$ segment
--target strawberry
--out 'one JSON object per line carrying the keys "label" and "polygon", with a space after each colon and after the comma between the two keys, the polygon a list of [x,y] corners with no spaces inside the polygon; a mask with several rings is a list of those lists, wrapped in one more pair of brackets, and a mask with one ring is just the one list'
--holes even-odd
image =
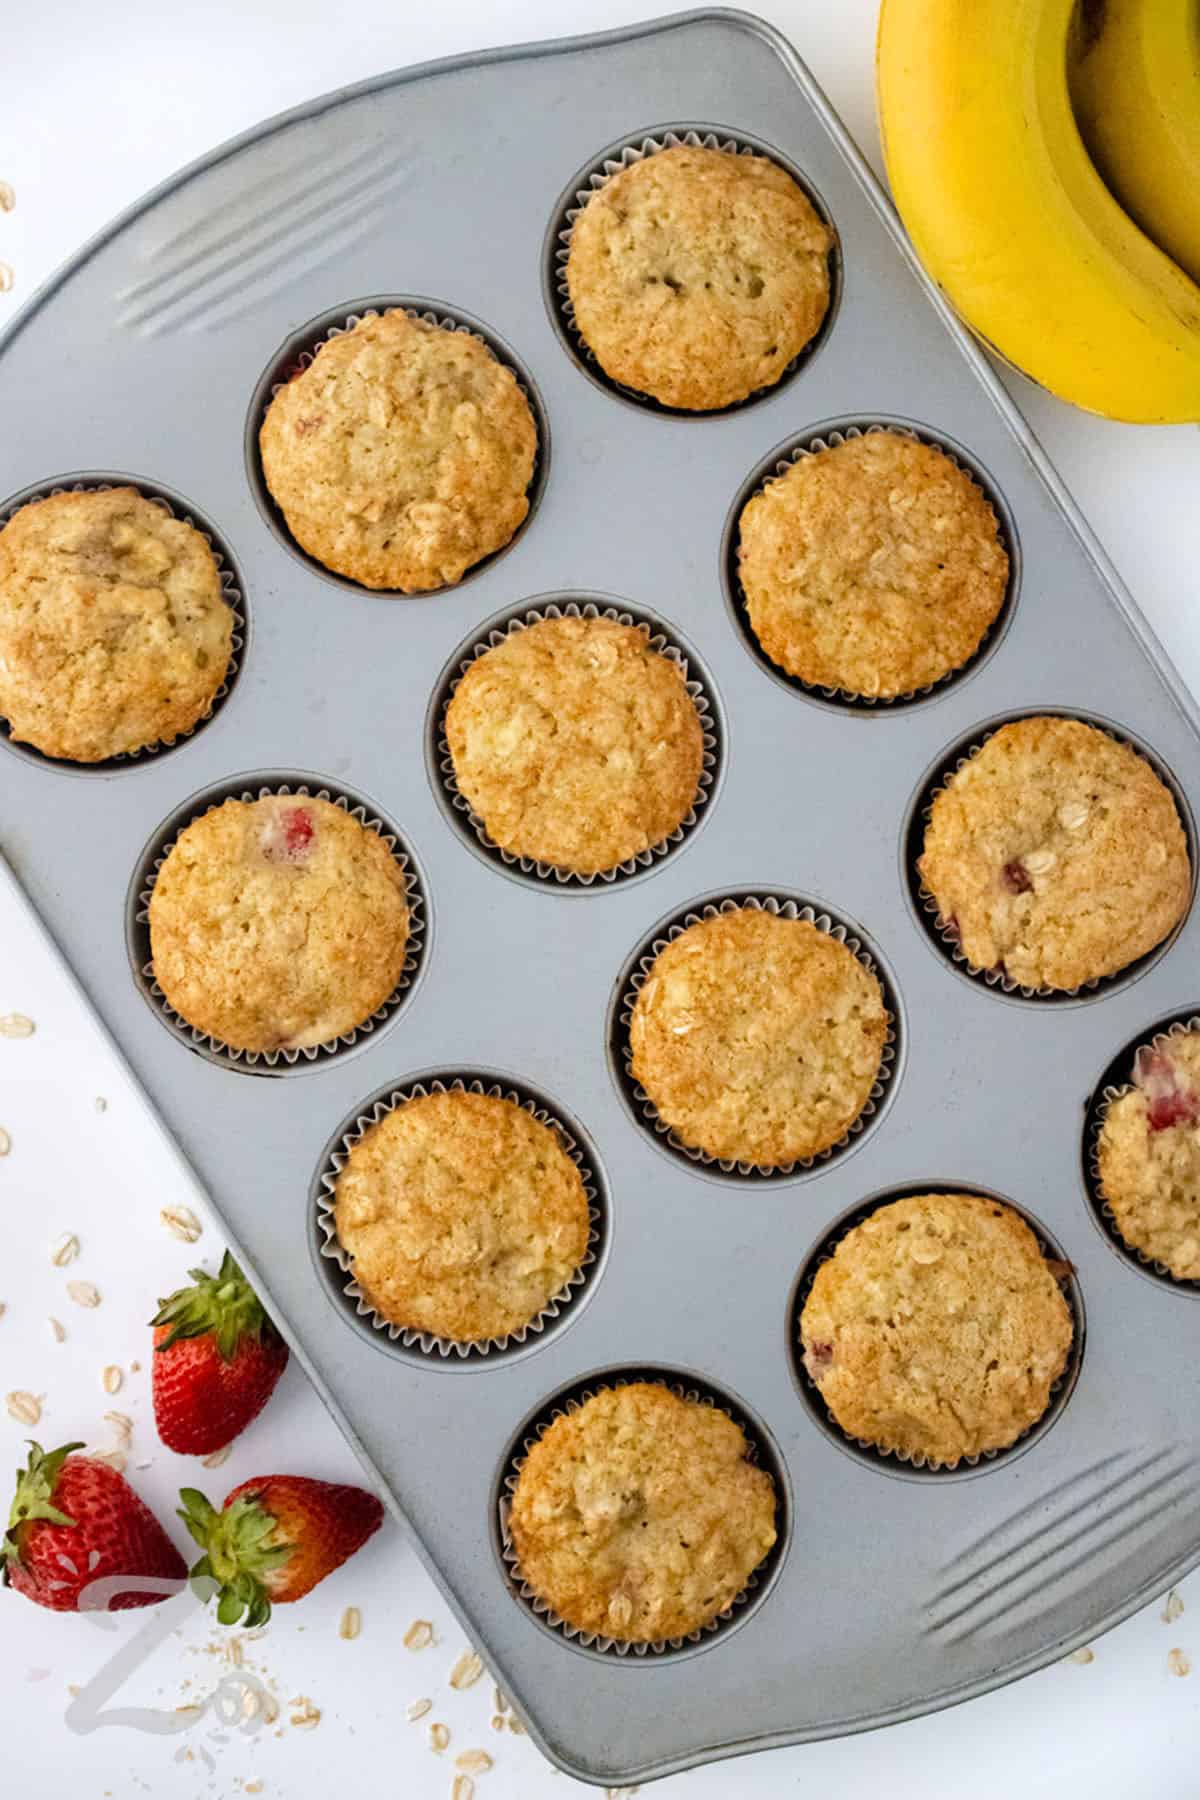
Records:
{"label": "strawberry", "polygon": [[[4,1582],[36,1603],[53,1610],[78,1612],[81,1591],[102,1578],[144,1576],[181,1581],[187,1576],[187,1565],[152,1514],[120,1474],[100,1460],[72,1454],[83,1446],[71,1443],[47,1455],[31,1440],[28,1467],[17,1472],[17,1488],[0,1554]],[[132,1591],[115,1593],[107,1602],[109,1612],[156,1604],[168,1595]]]}
{"label": "strawberry", "polygon": [[233,1257],[227,1251],[216,1277],[192,1269],[192,1282],[162,1302],[154,1320],[153,1398],[158,1435],[167,1447],[184,1454],[206,1455],[227,1445],[247,1427],[267,1403],[289,1359],[286,1346]]}
{"label": "strawberry", "polygon": [[382,1523],[383,1507],[375,1496],[358,1488],[289,1475],[269,1475],[246,1481],[231,1491],[219,1513],[197,1489],[182,1489],[180,1517],[204,1554],[191,1570],[192,1578],[207,1577],[219,1583],[218,1619],[227,1626],[237,1623],[244,1610],[247,1629],[263,1624],[270,1616],[272,1603],[296,1602],[359,1549]]}

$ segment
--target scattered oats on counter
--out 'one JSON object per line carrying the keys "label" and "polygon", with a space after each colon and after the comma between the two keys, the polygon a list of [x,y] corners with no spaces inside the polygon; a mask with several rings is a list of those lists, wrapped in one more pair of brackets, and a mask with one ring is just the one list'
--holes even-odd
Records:
{"label": "scattered oats on counter", "polygon": [[428,1713],[432,1708],[432,1701],[428,1698],[419,1698],[410,1702],[406,1710],[406,1715],[408,1722],[416,1722]]}
{"label": "scattered oats on counter", "polygon": [[12,1141],[10,1133],[0,1126],[0,1156],[7,1156],[11,1150],[12,1145]]}
{"label": "scattered oats on counter", "polygon": [[118,1440],[121,1448],[128,1447],[132,1439],[133,1423],[129,1415],[116,1411],[110,1411],[104,1414],[105,1422],[109,1424]]}
{"label": "scattered oats on counter", "polygon": [[51,1263],[57,1267],[65,1267],[74,1261],[80,1253],[80,1243],[78,1237],[71,1233],[64,1233],[56,1243],[51,1252]]}
{"label": "scattered oats on counter", "polygon": [[288,1703],[297,1709],[290,1717],[290,1724],[297,1729],[313,1729],[321,1722],[322,1713],[307,1696],[300,1695]]}
{"label": "scattered oats on counter", "polygon": [[244,1793],[248,1795],[256,1795],[261,1794],[264,1790],[264,1784],[262,1780],[256,1780],[251,1782],[247,1782],[244,1787]]}
{"label": "scattered oats on counter", "polygon": [[510,1704],[507,1697],[498,1685],[493,1685],[493,1713],[503,1714],[510,1710]]}
{"label": "scattered oats on counter", "polygon": [[0,1303],[0,1318],[2,1318],[6,1310],[6,1304],[1,1302]]}
{"label": "scattered oats on counter", "polygon": [[426,1620],[418,1619],[413,1622],[404,1635],[403,1642],[406,1648],[413,1651],[424,1649],[434,1642],[433,1624]]}
{"label": "scattered oats on counter", "polygon": [[1186,1653],[1180,1648],[1172,1648],[1168,1654],[1168,1666],[1172,1675],[1183,1678],[1191,1673],[1191,1662]]}
{"label": "scattered oats on counter", "polygon": [[428,1740],[430,1749],[440,1755],[450,1744],[450,1733],[448,1728],[444,1723],[434,1722],[428,1727]]}
{"label": "scattered oats on counter", "polygon": [[486,1773],[493,1767],[493,1758],[485,1751],[478,1749],[462,1753],[456,1757],[455,1768],[468,1776]]}
{"label": "scattered oats on counter", "polygon": [[104,1113],[107,1109],[108,1103],[106,1098],[102,1096],[97,1096],[94,1102],[94,1106],[97,1113]]}
{"label": "scattered oats on counter", "polygon": [[1063,1661],[1080,1665],[1086,1665],[1094,1662],[1094,1652],[1088,1647],[1082,1647],[1070,1653]]}
{"label": "scattered oats on counter", "polygon": [[361,1629],[361,1612],[356,1606],[347,1606],[344,1611],[339,1622],[339,1638],[350,1642],[359,1636]]}
{"label": "scattered oats on counter", "polygon": [[84,1308],[93,1309],[101,1304],[101,1294],[94,1284],[84,1281],[73,1280],[67,1283],[67,1292],[72,1301]]}
{"label": "scattered oats on counter", "polygon": [[508,1731],[514,1735],[522,1736],[526,1734],[526,1729],[520,1719],[514,1714],[509,1714],[506,1721]]}
{"label": "scattered oats on counter", "polygon": [[1178,1620],[1183,1614],[1185,1609],[1183,1599],[1175,1588],[1167,1594],[1161,1616],[1162,1621],[1169,1624]]}
{"label": "scattered oats on counter", "polygon": [[505,1719],[503,1715],[495,1714],[491,1717],[490,1726],[493,1731],[502,1732],[505,1728]]}
{"label": "scattered oats on counter", "polygon": [[467,1689],[480,1679],[484,1671],[482,1661],[478,1655],[470,1651],[464,1651],[456,1661],[448,1678],[450,1687],[459,1691]]}
{"label": "scattered oats on counter", "polygon": [[116,1365],[109,1365],[104,1370],[102,1376],[102,1384],[105,1392],[110,1395],[115,1395],[122,1387],[124,1378],[122,1370]]}
{"label": "scattered oats on counter", "polygon": [[11,183],[0,180],[0,212],[10,213],[17,203],[14,189]]}
{"label": "scattered oats on counter", "polygon": [[187,1243],[195,1243],[203,1233],[202,1223],[191,1209],[185,1206],[179,1205],[165,1208],[160,1211],[160,1221],[176,1238]]}
{"label": "scattered oats on counter", "polygon": [[231,1445],[225,1445],[202,1459],[202,1467],[214,1469],[224,1464],[231,1454]]}
{"label": "scattered oats on counter", "polygon": [[227,1642],[225,1648],[226,1659],[234,1667],[243,1667],[243,1651],[240,1639],[233,1635]]}
{"label": "scattered oats on counter", "polygon": [[35,1426],[42,1417],[42,1407],[40,1399],[30,1392],[17,1390],[9,1393],[6,1397],[7,1411],[14,1420],[25,1425]]}
{"label": "scattered oats on counter", "polygon": [[52,1336],[56,1342],[61,1344],[66,1340],[67,1334],[65,1328],[57,1318],[51,1316],[48,1321]]}
{"label": "scattered oats on counter", "polygon": [[454,1778],[451,1793],[451,1800],[473,1800],[475,1792],[475,1785],[472,1779],[466,1775],[459,1775]]}
{"label": "scattered oats on counter", "polygon": [[276,1699],[270,1694],[264,1694],[260,1701],[260,1714],[265,1724],[270,1725],[275,1723],[279,1716],[279,1705]]}
{"label": "scattered oats on counter", "polygon": [[32,1036],[36,1029],[34,1021],[25,1015],[16,1012],[0,1016],[0,1037],[12,1039],[23,1039]]}
{"label": "scattered oats on counter", "polygon": [[631,1800],[631,1797],[638,1795],[640,1791],[639,1786],[624,1786],[606,1789],[606,1800]]}
{"label": "scattered oats on counter", "polygon": [[124,1450],[117,1448],[88,1452],[93,1460],[104,1463],[119,1474],[124,1472],[127,1460]]}

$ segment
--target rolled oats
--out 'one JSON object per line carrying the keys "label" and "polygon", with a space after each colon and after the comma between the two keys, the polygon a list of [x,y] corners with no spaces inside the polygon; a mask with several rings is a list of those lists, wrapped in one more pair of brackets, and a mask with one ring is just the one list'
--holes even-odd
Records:
{"label": "rolled oats", "polygon": [[1188,1655],[1180,1648],[1172,1648],[1168,1654],[1168,1666],[1172,1675],[1179,1677],[1186,1677],[1191,1671],[1191,1664]]}
{"label": "rolled oats", "polygon": [[101,1297],[98,1289],[92,1283],[83,1281],[69,1281],[67,1285],[67,1292],[72,1301],[84,1308],[94,1309],[101,1304]]}
{"label": "rolled oats", "polygon": [[160,1212],[160,1221],[175,1237],[186,1243],[195,1243],[203,1233],[202,1223],[191,1209],[185,1206],[180,1205],[164,1208]]}
{"label": "rolled oats", "polygon": [[23,1039],[32,1036],[35,1030],[34,1021],[25,1015],[16,1012],[0,1016],[0,1037],[12,1039]]}
{"label": "rolled oats", "polygon": [[54,1266],[59,1267],[67,1266],[77,1258],[80,1252],[80,1241],[73,1233],[64,1233],[51,1250],[51,1261]]}
{"label": "rolled oats", "polygon": [[403,1637],[404,1646],[411,1651],[423,1650],[434,1642],[433,1624],[426,1620],[420,1619],[413,1621]]}
{"label": "rolled oats", "polygon": [[1161,1616],[1163,1623],[1174,1623],[1185,1611],[1183,1599],[1175,1588],[1167,1594]]}
{"label": "rolled oats", "polygon": [[416,1722],[427,1714],[432,1709],[432,1701],[428,1698],[419,1698],[410,1702],[406,1710],[406,1717],[409,1722]]}
{"label": "rolled oats", "polygon": [[347,1606],[343,1612],[339,1625],[339,1638],[349,1641],[355,1639],[359,1636],[361,1628],[361,1612],[356,1606]]}
{"label": "rolled oats", "polygon": [[456,1759],[455,1764],[456,1769],[467,1775],[474,1775],[486,1773],[493,1767],[493,1759],[486,1751],[476,1749],[461,1753]]}
{"label": "rolled oats", "polygon": [[105,1392],[114,1396],[122,1387],[124,1378],[121,1368],[116,1365],[109,1365],[104,1370],[102,1376],[102,1384]]}
{"label": "rolled oats", "polygon": [[479,1680],[483,1673],[483,1665],[479,1655],[467,1650],[458,1658],[449,1675],[449,1685],[456,1690],[465,1690]]}
{"label": "rolled oats", "polygon": [[38,1397],[26,1391],[17,1390],[9,1393],[6,1397],[6,1407],[11,1417],[20,1423],[32,1426],[38,1423],[42,1415],[42,1406]]}
{"label": "rolled oats", "polygon": [[438,1754],[443,1753],[450,1743],[450,1733],[448,1728],[444,1723],[434,1722],[428,1727],[428,1740],[430,1749]]}

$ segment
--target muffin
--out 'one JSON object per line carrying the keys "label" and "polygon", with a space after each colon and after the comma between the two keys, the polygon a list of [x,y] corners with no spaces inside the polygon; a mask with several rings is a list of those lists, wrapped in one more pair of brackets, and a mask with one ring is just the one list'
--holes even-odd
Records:
{"label": "muffin", "polygon": [[509,542],[530,510],[527,496],[538,448],[534,415],[515,377],[477,337],[416,319],[399,309],[371,316],[322,344],[310,364],[275,393],[259,433],[264,479],[296,542],[322,565],[371,589],[419,592],[453,585],[474,565]]}
{"label": "muffin", "polygon": [[1034,716],[1003,726],[951,776],[934,801],[917,869],[944,923],[972,967],[1000,973],[1019,986],[1069,990],[1115,973],[1146,954],[1170,934],[1188,908],[1192,878],[1186,838],[1170,791],[1142,756],[1097,728],[1072,719]]}
{"label": "muffin", "polygon": [[227,675],[232,652],[233,614],[224,597],[218,563],[202,534],[129,486],[100,491],[65,492],[24,505],[0,532],[0,715],[7,720],[11,737],[55,758],[90,764],[174,740],[204,719]]}
{"label": "muffin", "polygon": [[387,1113],[354,1143],[335,1185],[336,1238],[350,1260],[354,1278],[374,1312],[392,1324],[460,1343],[504,1337],[532,1323],[584,1262],[589,1240],[589,1210],[582,1176],[554,1130],[513,1100],[455,1089],[410,1097]]}
{"label": "muffin", "polygon": [[889,1022],[881,983],[846,946],[809,922],[746,908],[704,919],[688,927],[658,954],[637,995],[629,1028],[633,1075],[676,1138],[714,1159],[742,1162],[766,1169],[816,1156],[839,1141],[863,1112],[880,1071]]}
{"label": "muffin", "polygon": [[496,844],[510,853],[586,876],[609,870],[668,838],[688,815],[696,799],[703,762],[703,729],[680,665],[651,648],[646,631],[605,618],[550,618],[513,632],[470,665],[448,704],[445,727],[458,786]]}
{"label": "muffin", "polygon": [[728,407],[773,384],[819,329],[829,306],[829,256],[835,238],[800,187],[779,165],[763,157],[681,145],[646,155],[594,190],[573,224],[565,273],[577,330],[609,378],[670,407],[698,412]]}
{"label": "muffin", "polygon": [[931,1192],[882,1205],[840,1240],[831,1258],[819,1266],[799,1322],[805,1367],[837,1424],[850,1437],[907,1460],[945,1466],[1009,1446],[1042,1416],[1066,1364],[1073,1337],[1072,1314],[1058,1282],[1063,1267],[1047,1262],[1031,1229],[1012,1209],[988,1198]]}
{"label": "muffin", "polygon": [[1004,605],[1010,568],[993,508],[974,481],[943,453],[897,431],[875,431],[799,457],[783,475],[771,479],[746,505],[739,520],[739,572],[751,629],[768,657],[788,674],[811,685],[874,698],[893,698],[935,683],[970,660]]}
{"label": "muffin", "polygon": [[606,1389],[554,1420],[528,1452],[516,1482],[508,1523],[520,1575],[526,1585],[573,1629],[627,1643],[652,1643],[696,1632],[730,1606],[776,1541],[776,1502],[771,1476],[754,1465],[744,1432],[725,1413],[703,1402],[680,1399],[658,1383],[638,1382]]}
{"label": "muffin", "polygon": [[270,795],[251,801],[230,799],[193,821],[180,833],[157,875],[148,911],[154,975],[169,1004],[189,1025],[237,1050],[252,1052],[305,1048],[327,1043],[361,1025],[393,993],[402,975],[410,926],[404,875],[380,835],[328,801],[310,797]]}
{"label": "muffin", "polygon": [[1136,1053],[1133,1083],[1106,1108],[1097,1145],[1101,1193],[1124,1241],[1147,1259],[1164,1267],[1178,1279],[1200,1281],[1200,1030],[1193,1028],[1161,1037]]}

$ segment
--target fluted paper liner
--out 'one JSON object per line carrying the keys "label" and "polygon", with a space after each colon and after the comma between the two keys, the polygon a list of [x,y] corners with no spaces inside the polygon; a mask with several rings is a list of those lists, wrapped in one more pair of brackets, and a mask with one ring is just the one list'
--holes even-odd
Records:
{"label": "fluted paper liner", "polygon": [[[897,1463],[909,1471],[935,1479],[994,1465],[1024,1448],[1033,1436],[1049,1429],[1073,1387],[1083,1348],[1082,1321],[1074,1286],[1075,1270],[1058,1247],[1047,1239],[1043,1228],[1009,1200],[981,1190],[931,1182],[927,1188],[912,1187],[875,1200],[835,1226],[808,1262],[796,1295],[792,1326],[792,1353],[796,1378],[803,1386],[815,1418],[831,1437],[857,1449],[884,1466]],[[832,1258],[839,1244],[868,1217],[895,1201],[923,1191],[966,1194],[985,1199],[995,1199],[1020,1217],[1033,1231],[1043,1258],[1064,1270],[1055,1277],[1071,1314],[1072,1338],[1062,1370],[1051,1385],[1045,1410],[1009,1445],[945,1462],[882,1447],[868,1439],[856,1437],[841,1427],[804,1363],[800,1321],[819,1268]]]}
{"label": "fluted paper liner", "polygon": [[[1100,1138],[1111,1106],[1135,1088],[1135,1082],[1131,1078],[1122,1084],[1105,1084],[1090,1103],[1085,1130],[1085,1160],[1090,1200],[1104,1230],[1118,1251],[1148,1272],[1179,1291],[1200,1294],[1200,1279],[1177,1276],[1164,1264],[1148,1255],[1124,1237],[1104,1190],[1099,1163]],[[1200,1032],[1200,1015],[1192,1014],[1175,1020],[1121,1057],[1132,1073],[1141,1052],[1160,1049],[1172,1039]]]}
{"label": "fluted paper liner", "polygon": [[[879,1109],[894,1073],[899,1034],[898,1009],[888,976],[852,929],[826,910],[800,900],[765,893],[707,902],[669,925],[664,936],[657,936],[636,952],[633,972],[621,996],[619,1012],[619,1055],[627,1089],[646,1124],[676,1152],[693,1163],[721,1170],[725,1174],[760,1180],[785,1179],[820,1166],[845,1151],[859,1137]],[[685,1143],[662,1118],[633,1073],[630,1027],[637,998],[659,954],[693,925],[716,916],[747,909],[764,911],[779,917],[808,922],[847,948],[880,985],[886,1013],[886,1033],[879,1071],[861,1111],[836,1143],[814,1156],[780,1164],[764,1165],[715,1157],[696,1146]]]}
{"label": "fluted paper liner", "polygon": [[365,803],[349,792],[330,785],[313,786],[304,781],[267,784],[218,797],[202,807],[168,839],[163,840],[153,857],[151,878],[138,891],[135,922],[149,937],[149,908],[158,873],[186,827],[233,798],[249,803],[272,795],[316,798],[333,803],[383,840],[403,874],[408,912],[408,931],[401,977],[391,995],[360,1024],[330,1041],[302,1048],[261,1051],[242,1051],[197,1028],[172,1007],[156,979],[152,957],[140,966],[142,986],[175,1034],[230,1066],[242,1070],[294,1068],[303,1061],[311,1064],[353,1047],[361,1037],[374,1032],[396,1012],[418,975],[424,948],[426,899],[415,865],[392,827],[370,813]]}
{"label": "fluted paper liner", "polygon": [[[342,1292],[355,1303],[355,1311],[394,1344],[442,1358],[483,1359],[495,1352],[522,1345],[545,1332],[555,1322],[566,1317],[594,1272],[603,1231],[604,1207],[598,1176],[587,1163],[578,1139],[564,1121],[541,1104],[540,1099],[509,1084],[457,1077],[446,1080],[434,1078],[399,1087],[354,1119],[321,1171],[317,1201],[317,1223],[323,1238],[319,1253],[336,1265],[346,1278]],[[485,1095],[513,1102],[550,1129],[580,1173],[590,1218],[586,1254],[565,1283],[527,1324],[503,1336],[477,1340],[457,1340],[399,1325],[377,1312],[353,1275],[353,1261],[337,1239],[335,1212],[337,1181],[348,1160],[350,1149],[382,1118],[413,1098],[454,1091]]]}
{"label": "fluted paper liner", "polygon": [[[798,691],[848,709],[875,709],[904,708],[937,694],[973,673],[995,646],[1006,629],[1014,610],[1018,583],[1017,552],[996,493],[962,452],[928,431],[895,421],[874,420],[797,439],[738,500],[733,530],[730,536],[727,578],[735,618],[752,652],[772,673]],[[740,575],[740,521],[746,507],[774,480],[780,478],[803,459],[855,439],[882,433],[903,436],[937,451],[964,474],[991,507],[1009,567],[1005,595],[999,610],[968,659],[935,681],[897,695],[872,695],[836,686],[826,687],[810,683],[786,670],[769,655],[754,632]]]}
{"label": "fluted paper liner", "polygon": [[[610,885],[648,869],[681,845],[697,824],[714,784],[723,750],[720,729],[704,682],[696,675],[695,660],[674,641],[665,627],[650,615],[624,605],[601,606],[594,601],[567,601],[522,609],[494,627],[465,653],[437,711],[434,724],[436,761],[441,780],[456,815],[489,854],[505,866],[537,882],[589,888],[598,883]],[[565,617],[590,619],[603,618],[638,629],[646,638],[650,647],[679,667],[700,720],[703,736],[702,768],[692,806],[672,833],[628,859],[601,872],[583,873],[513,853],[496,844],[460,789],[445,729],[448,707],[470,665],[510,637],[532,625]]]}
{"label": "fluted paper liner", "polygon": [[723,1402],[714,1389],[710,1391],[635,1373],[610,1380],[597,1380],[553,1407],[523,1437],[504,1474],[498,1505],[501,1556],[512,1590],[540,1621],[572,1643],[599,1654],[620,1657],[656,1657],[703,1643],[738,1621],[763,1588],[763,1566],[778,1564],[786,1547],[787,1529],[786,1498],[774,1476],[776,1542],[726,1608],[690,1634],[645,1642],[631,1642],[581,1630],[568,1623],[523,1579],[509,1527],[512,1498],[524,1463],[533,1447],[556,1420],[578,1409],[602,1392],[646,1381],[662,1387],[680,1399],[716,1407],[742,1429],[749,1447],[750,1460],[758,1463],[760,1447],[754,1426],[737,1409]]}
{"label": "fluted paper liner", "polygon": [[117,487],[131,487],[170,516],[192,527],[204,540],[215,560],[220,580],[222,597],[234,616],[229,660],[222,681],[203,714],[186,731],[92,763],[48,756],[29,743],[11,740],[5,721],[1,733],[12,749],[54,767],[85,773],[103,773],[126,768],[186,742],[216,715],[231,691],[239,671],[246,633],[246,602],[234,568],[221,540],[215,535],[213,527],[195,515],[191,508],[182,509],[154,486],[131,476],[96,482],[50,483],[0,511],[0,530],[28,505],[65,493],[107,492]]}

